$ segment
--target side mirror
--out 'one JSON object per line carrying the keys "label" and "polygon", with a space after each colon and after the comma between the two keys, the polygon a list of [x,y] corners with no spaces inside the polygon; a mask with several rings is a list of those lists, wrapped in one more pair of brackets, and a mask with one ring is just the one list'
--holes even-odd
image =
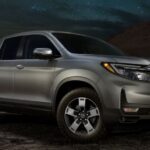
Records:
{"label": "side mirror", "polygon": [[53,58],[53,51],[51,49],[47,48],[36,48],[33,52],[35,58],[44,59],[49,59]]}

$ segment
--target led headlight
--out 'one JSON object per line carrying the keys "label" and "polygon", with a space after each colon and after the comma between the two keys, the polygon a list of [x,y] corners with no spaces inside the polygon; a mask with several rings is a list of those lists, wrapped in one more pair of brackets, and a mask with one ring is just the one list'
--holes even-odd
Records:
{"label": "led headlight", "polygon": [[102,66],[106,69],[112,73],[116,74],[129,79],[132,80],[146,81],[150,81],[150,72],[149,68],[148,68],[144,66],[137,65],[127,64],[123,64],[107,63],[102,63]]}

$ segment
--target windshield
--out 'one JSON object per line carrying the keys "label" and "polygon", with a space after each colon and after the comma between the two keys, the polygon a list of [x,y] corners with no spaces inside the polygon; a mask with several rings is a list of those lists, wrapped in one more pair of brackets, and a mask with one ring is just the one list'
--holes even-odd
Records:
{"label": "windshield", "polygon": [[88,54],[105,55],[115,55],[120,56],[124,55],[123,53],[116,48],[105,42],[101,40],[99,40],[95,38],[88,37],[80,35],[65,33],[53,33],[53,34],[64,46],[68,51],[72,53],[83,54]]}

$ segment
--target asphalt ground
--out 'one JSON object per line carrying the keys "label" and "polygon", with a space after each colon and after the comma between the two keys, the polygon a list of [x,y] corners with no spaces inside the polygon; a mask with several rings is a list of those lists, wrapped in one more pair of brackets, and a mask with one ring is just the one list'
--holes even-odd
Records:
{"label": "asphalt ground", "polygon": [[[48,118],[38,117],[32,117],[21,115],[7,114],[3,113],[1,114],[0,115],[0,150],[81,150],[136,150],[149,150],[150,148],[150,123],[148,122],[142,122],[135,125],[128,125],[122,126],[118,125],[116,129],[98,142],[96,143],[87,143],[85,144],[73,142],[68,141],[68,139],[64,138],[61,134],[59,130],[55,121]],[[122,127],[121,129],[119,128]]]}

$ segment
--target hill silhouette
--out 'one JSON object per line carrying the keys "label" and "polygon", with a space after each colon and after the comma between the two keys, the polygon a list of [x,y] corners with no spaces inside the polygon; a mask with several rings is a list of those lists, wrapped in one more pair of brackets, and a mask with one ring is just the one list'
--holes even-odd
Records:
{"label": "hill silhouette", "polygon": [[123,32],[115,36],[110,38],[108,41],[112,44],[123,50],[126,54],[128,54],[132,56],[146,57],[150,57],[150,22],[145,22],[147,23],[142,23],[132,27],[128,28]]}

